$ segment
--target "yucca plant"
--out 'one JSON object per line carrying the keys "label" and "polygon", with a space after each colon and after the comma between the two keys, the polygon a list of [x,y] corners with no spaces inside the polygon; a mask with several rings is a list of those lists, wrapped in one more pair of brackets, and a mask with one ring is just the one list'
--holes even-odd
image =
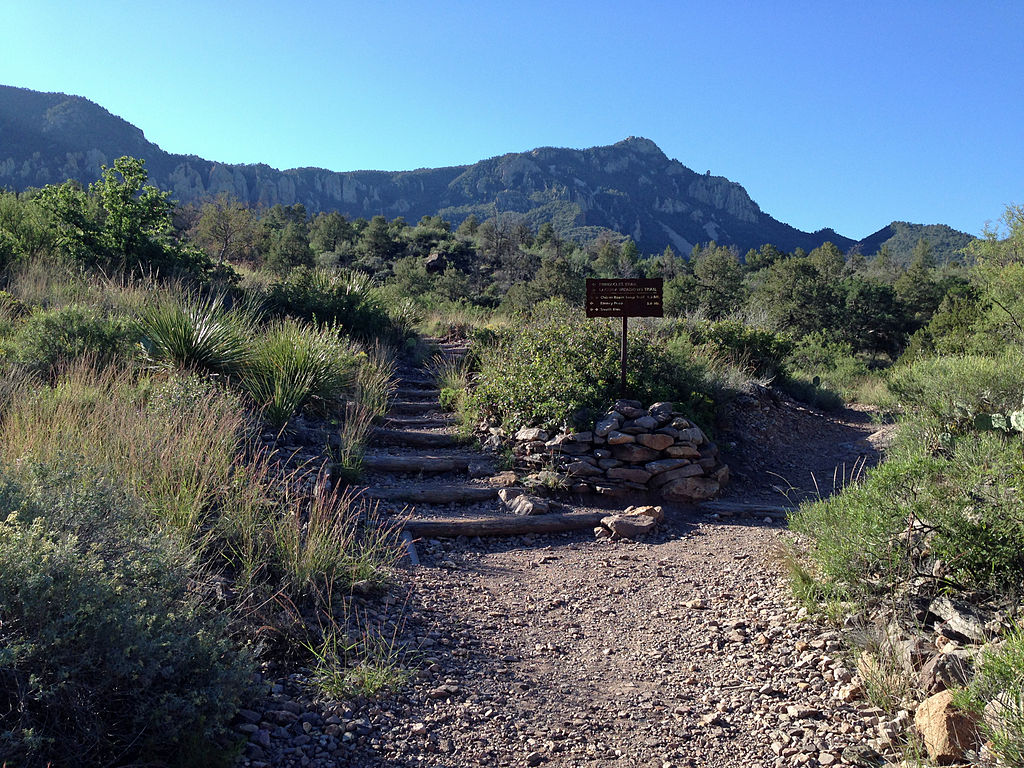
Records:
{"label": "yucca plant", "polygon": [[347,342],[341,340],[334,326],[316,327],[290,318],[273,322],[252,343],[252,358],[241,379],[242,388],[262,411],[264,419],[274,428],[281,428],[302,408],[311,406],[326,414],[340,409],[345,394],[353,389],[358,365],[354,348]]}
{"label": "yucca plant", "polygon": [[164,293],[149,305],[140,308],[137,323],[142,338],[141,343],[146,360],[154,367],[230,376],[237,375],[246,368],[250,358],[250,348],[248,340],[252,335],[255,322],[254,312],[244,309],[228,310],[219,296],[206,297],[187,293],[179,297]]}

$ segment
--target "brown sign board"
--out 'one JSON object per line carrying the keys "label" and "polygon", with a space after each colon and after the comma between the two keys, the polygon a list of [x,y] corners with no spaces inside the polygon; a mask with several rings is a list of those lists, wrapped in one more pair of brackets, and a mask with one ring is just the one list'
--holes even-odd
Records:
{"label": "brown sign board", "polygon": [[586,317],[663,317],[663,281],[660,277],[651,279],[586,279]]}

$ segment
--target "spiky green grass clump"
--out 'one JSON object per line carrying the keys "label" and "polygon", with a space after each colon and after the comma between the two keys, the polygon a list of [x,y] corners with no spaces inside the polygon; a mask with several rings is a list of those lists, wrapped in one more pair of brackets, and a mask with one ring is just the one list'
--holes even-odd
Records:
{"label": "spiky green grass clump", "polygon": [[341,340],[335,327],[316,327],[291,318],[272,322],[252,343],[252,358],[242,377],[241,386],[261,410],[264,418],[272,427],[281,428],[300,408],[309,407],[323,414],[336,412],[354,386],[359,368],[356,349],[351,343]]}
{"label": "spiky green grass clump", "polygon": [[234,376],[245,370],[250,360],[251,353],[249,341],[253,334],[255,324],[253,314],[242,310],[229,310],[220,298],[186,294],[180,297],[165,292],[149,305],[140,308],[137,323],[145,358],[153,367],[229,376]]}

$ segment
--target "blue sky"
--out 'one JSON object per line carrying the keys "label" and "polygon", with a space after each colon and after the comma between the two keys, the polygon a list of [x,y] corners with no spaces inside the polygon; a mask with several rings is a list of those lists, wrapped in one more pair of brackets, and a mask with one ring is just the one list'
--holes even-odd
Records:
{"label": "blue sky", "polygon": [[0,83],[85,96],[136,125],[164,149],[225,162],[265,162],[276,167],[318,166],[336,170],[396,170],[459,164],[538,146],[586,147],[613,143],[630,135],[646,136],[688,167],[739,181],[766,213],[807,231],[829,226],[852,238],[864,237],[893,220],[948,224],[976,235],[1010,203],[1024,203],[1024,3],[1019,0],[844,2],[601,2],[422,2],[382,0],[359,2],[119,2],[104,0],[76,3],[6,1],[0,19]]}

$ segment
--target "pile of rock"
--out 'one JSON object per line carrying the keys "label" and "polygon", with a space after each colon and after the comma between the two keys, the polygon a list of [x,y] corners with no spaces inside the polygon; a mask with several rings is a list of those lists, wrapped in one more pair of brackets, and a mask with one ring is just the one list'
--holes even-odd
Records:
{"label": "pile of rock", "polygon": [[597,538],[626,539],[636,539],[653,532],[664,520],[664,513],[661,506],[630,506],[620,513],[607,516],[601,519],[601,524],[593,529]]}
{"label": "pile of rock", "polygon": [[513,437],[513,452],[520,467],[552,470],[565,478],[574,492],[621,496],[637,491],[654,492],[666,500],[690,503],[713,498],[730,476],[728,467],[720,462],[718,447],[709,441],[701,429],[675,410],[672,403],[658,402],[645,409],[639,401],[619,400],[590,430],[581,432],[564,431],[554,434],[537,427],[522,428]]}

